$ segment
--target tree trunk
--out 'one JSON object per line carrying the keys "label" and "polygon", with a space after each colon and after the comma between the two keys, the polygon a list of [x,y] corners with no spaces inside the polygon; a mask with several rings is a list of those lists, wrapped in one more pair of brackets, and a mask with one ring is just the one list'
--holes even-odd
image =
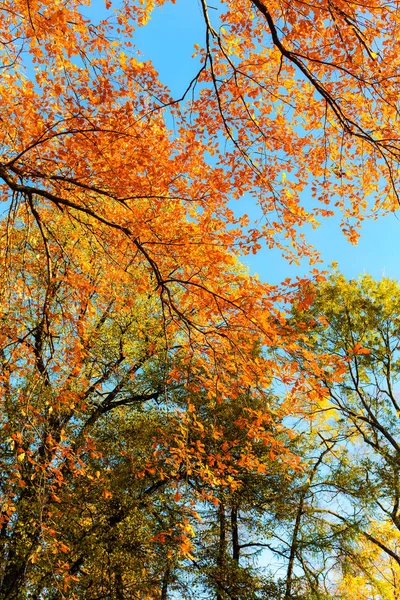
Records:
{"label": "tree trunk", "polygon": [[227,544],[226,537],[226,524],[225,507],[221,502],[218,507],[219,540],[218,544],[217,563],[217,585],[216,600],[223,600],[222,592],[223,586],[218,584],[223,584],[225,576],[225,570],[226,548]]}
{"label": "tree trunk", "polygon": [[164,573],[162,584],[162,586],[160,600],[167,600],[168,588],[170,577],[170,570],[167,566],[167,568]]}
{"label": "tree trunk", "polygon": [[[232,550],[232,558],[234,562],[235,567],[239,567],[240,549],[239,543],[238,520],[238,510],[236,506],[232,506],[231,511],[231,528]],[[233,592],[231,596],[231,600],[240,600],[236,590],[237,589],[236,582],[232,581],[233,588]]]}
{"label": "tree trunk", "polygon": [[239,565],[240,549],[239,543],[238,522],[238,509],[234,506],[231,510],[231,520],[232,542],[232,557],[237,566]]}

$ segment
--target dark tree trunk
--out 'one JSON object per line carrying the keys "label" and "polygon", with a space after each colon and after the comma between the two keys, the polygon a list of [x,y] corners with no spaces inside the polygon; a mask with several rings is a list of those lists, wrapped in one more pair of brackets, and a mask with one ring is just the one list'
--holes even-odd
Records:
{"label": "dark tree trunk", "polygon": [[231,510],[231,520],[232,542],[232,557],[237,566],[239,565],[240,551],[239,539],[238,526],[238,509],[234,506]]}
{"label": "dark tree trunk", "polygon": [[[232,558],[236,567],[239,567],[240,549],[239,541],[238,522],[238,510],[236,506],[232,506],[231,511],[231,528],[232,550]],[[232,590],[231,600],[240,600],[237,591],[236,580],[231,582],[233,592]]]}
{"label": "dark tree trunk", "polygon": [[170,579],[170,570],[168,567],[165,571],[163,578],[162,584],[161,595],[160,600],[167,600],[168,594],[168,587]]}
{"label": "dark tree trunk", "polygon": [[225,573],[226,549],[227,545],[226,536],[226,524],[225,507],[221,502],[218,507],[219,540],[218,544],[217,561],[217,585],[216,600],[223,600],[222,592]]}

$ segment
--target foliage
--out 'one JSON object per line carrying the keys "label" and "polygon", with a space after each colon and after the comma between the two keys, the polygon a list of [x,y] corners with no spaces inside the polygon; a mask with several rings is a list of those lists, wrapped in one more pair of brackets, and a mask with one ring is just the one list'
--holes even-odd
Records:
{"label": "foliage", "polygon": [[[398,449],[399,431],[398,423],[399,339],[400,292],[398,283],[384,278],[378,283],[368,275],[349,281],[335,272],[329,280],[318,287],[310,310],[305,314],[296,308],[293,313],[301,328],[308,327],[307,343],[325,355],[329,354],[334,362],[341,361],[344,366],[341,379],[333,382],[328,364],[318,375],[325,388],[325,396],[310,405],[311,428],[304,449],[314,464],[305,499],[306,503],[302,516],[301,535],[296,548],[297,560],[309,566],[311,578],[321,583],[326,592],[345,598],[395,598],[400,560],[398,549],[399,523]],[[317,547],[319,556],[311,557]]]}
{"label": "foliage", "polygon": [[[14,228],[3,222],[2,253],[13,269],[3,271],[1,382],[2,391],[1,434],[1,501],[2,593],[4,598],[50,597],[88,598],[154,595],[173,586],[182,591],[183,575],[194,558],[192,541],[198,501],[218,502],[214,490],[238,487],[246,476],[267,471],[266,457],[282,458],[283,464],[295,462],[273,432],[286,408],[279,409],[264,391],[270,380],[267,360],[260,350],[260,329],[240,323],[240,315],[230,336],[227,320],[204,331],[194,321],[212,315],[212,308],[199,305],[191,309],[192,327],[159,305],[152,279],[143,263],[132,264],[131,246],[126,246],[118,264],[95,236],[81,237],[79,226],[61,211],[50,214],[47,227],[56,233],[58,242],[45,236],[40,224],[19,206],[14,213]],[[257,286],[239,266],[233,271],[230,253],[225,254],[232,272],[232,285]],[[186,292],[174,292],[179,300]],[[234,337],[241,337],[240,348]]]}
{"label": "foliage", "polygon": [[[358,223],[370,212],[393,210],[397,201],[398,16],[396,3],[322,2],[315,4],[227,0],[217,7],[214,23],[205,0],[200,5],[206,35],[204,49],[197,45],[198,71],[181,99],[173,99],[149,62],[140,62],[133,44],[135,32],[165,0],[130,0],[114,6],[108,0],[97,22],[85,16],[89,4],[81,0],[7,0],[0,6],[1,122],[0,195],[6,212],[0,223],[0,388],[0,462],[3,476],[0,485],[0,587],[3,600],[78,598],[167,598],[170,590],[190,598],[192,584],[221,599],[308,594],[305,579],[314,577],[299,553],[302,516],[310,514],[308,548],[318,548],[320,534],[336,527],[335,538],[355,554],[352,536],[342,536],[336,523],[319,519],[306,506],[311,487],[294,453],[303,454],[286,429],[285,418],[306,401],[314,407],[328,394],[328,412],[343,413],[348,459],[333,465],[336,489],[347,477],[355,438],[363,441],[371,475],[353,473],[351,497],[363,513],[357,524],[345,517],[345,529],[360,532],[373,544],[368,511],[372,500],[396,527],[397,477],[396,397],[389,385],[397,367],[397,355],[388,357],[394,334],[376,328],[378,319],[393,317],[393,305],[375,314],[374,302],[355,297],[339,341],[325,339],[313,321],[288,319],[286,304],[303,294],[296,310],[305,311],[313,302],[313,286],[308,280],[271,287],[246,273],[239,256],[259,249],[261,239],[278,248],[293,262],[306,255],[313,264],[318,258],[299,229],[341,208],[345,233],[354,242]],[[271,547],[250,537],[268,529],[278,539],[275,523],[287,528],[286,549],[272,548],[288,562],[286,583],[262,576],[242,549]],[[228,201],[251,194],[262,207],[266,223],[260,227],[234,215]],[[293,494],[286,514],[280,490],[289,480]],[[310,185],[318,206],[303,207],[302,192]],[[278,400],[271,387],[276,381],[288,389],[287,397]],[[303,560],[304,578],[294,575],[295,558]],[[314,479],[322,459],[307,462]],[[370,390],[383,380],[388,386],[375,397]],[[332,323],[342,323],[333,298]],[[366,344],[377,344],[375,355],[364,350]],[[337,439],[322,440],[330,452]],[[210,521],[200,524],[201,509]],[[359,333],[367,323],[369,334]]]}

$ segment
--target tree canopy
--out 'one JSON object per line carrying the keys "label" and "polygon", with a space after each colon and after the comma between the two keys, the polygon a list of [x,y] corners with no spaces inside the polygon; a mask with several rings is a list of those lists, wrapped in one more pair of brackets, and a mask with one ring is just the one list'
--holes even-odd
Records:
{"label": "tree canopy", "polygon": [[[199,590],[219,600],[320,593],[319,579],[306,554],[322,547],[314,525],[322,535],[324,554],[340,544],[342,554],[365,564],[382,550],[396,562],[397,476],[396,392],[392,381],[398,358],[388,358],[392,333],[379,329],[382,316],[394,323],[397,317],[386,290],[378,288],[376,300],[341,280],[321,288],[321,301],[315,300],[323,277],[315,269],[307,279],[272,286],[249,274],[239,259],[259,250],[262,239],[293,262],[307,256],[313,265],[319,258],[302,231],[340,210],[344,233],[354,242],[362,219],[398,207],[398,8],[396,2],[268,2],[261,0],[230,0],[211,7],[201,0],[199,17],[204,25],[204,40],[194,40],[193,76],[181,98],[173,98],[149,61],[141,61],[134,34],[165,1],[146,0],[106,1],[97,18],[83,0],[7,0],[0,5],[1,119],[0,198],[5,209],[0,224],[0,380],[1,398],[0,421],[0,593],[3,600],[167,598],[171,592],[189,598]],[[352,441],[341,464],[334,463],[334,487],[353,477],[352,490],[342,489],[361,513],[357,520],[306,508],[315,480],[325,478],[326,462],[342,439],[359,441],[378,458],[365,457],[373,466],[367,483],[350,470]],[[320,437],[317,459],[290,429],[287,416],[306,415],[326,399],[329,412],[341,413],[345,423],[337,438]],[[284,583],[256,569],[253,557],[263,548],[282,558],[287,568]],[[261,205],[265,221],[257,225],[231,211],[230,199],[246,197]],[[379,537],[369,519],[372,498],[390,532]],[[350,301],[344,322],[339,291]],[[383,485],[392,491],[384,502],[379,494]],[[349,531],[366,542],[357,549]],[[372,489],[367,503],[360,489]],[[376,314],[383,298],[389,307]]]}

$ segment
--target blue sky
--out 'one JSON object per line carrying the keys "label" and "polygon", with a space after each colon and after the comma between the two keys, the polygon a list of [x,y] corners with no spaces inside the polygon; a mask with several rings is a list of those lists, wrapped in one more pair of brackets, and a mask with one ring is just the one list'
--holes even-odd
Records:
{"label": "blue sky", "polygon": [[[186,88],[188,83],[197,71],[198,64],[192,57],[195,43],[204,45],[204,27],[199,0],[177,0],[176,4],[168,3],[161,8],[156,9],[150,22],[146,27],[138,29],[133,40],[136,47],[142,53],[143,59],[151,59],[163,83],[169,86],[174,96],[179,97]],[[392,214],[376,221],[371,220],[364,222],[359,243],[355,246],[349,244],[340,230],[338,219],[326,219],[319,229],[311,232],[310,238],[321,253],[326,267],[333,261],[338,262],[339,268],[347,277],[352,278],[366,271],[376,278],[384,276],[400,279],[400,270],[398,246],[400,242],[400,217]],[[244,261],[252,271],[258,273],[260,278],[271,283],[278,283],[287,277],[303,276],[307,271],[307,264],[303,264],[298,267],[288,264],[280,255],[279,251],[263,249],[255,256],[246,257]],[[253,218],[259,215],[251,200],[244,200],[231,207],[240,214],[247,213]],[[91,16],[101,2],[96,0],[91,9]],[[210,0],[209,5],[218,6],[218,2]],[[210,8],[210,14],[217,16],[218,12]]]}

